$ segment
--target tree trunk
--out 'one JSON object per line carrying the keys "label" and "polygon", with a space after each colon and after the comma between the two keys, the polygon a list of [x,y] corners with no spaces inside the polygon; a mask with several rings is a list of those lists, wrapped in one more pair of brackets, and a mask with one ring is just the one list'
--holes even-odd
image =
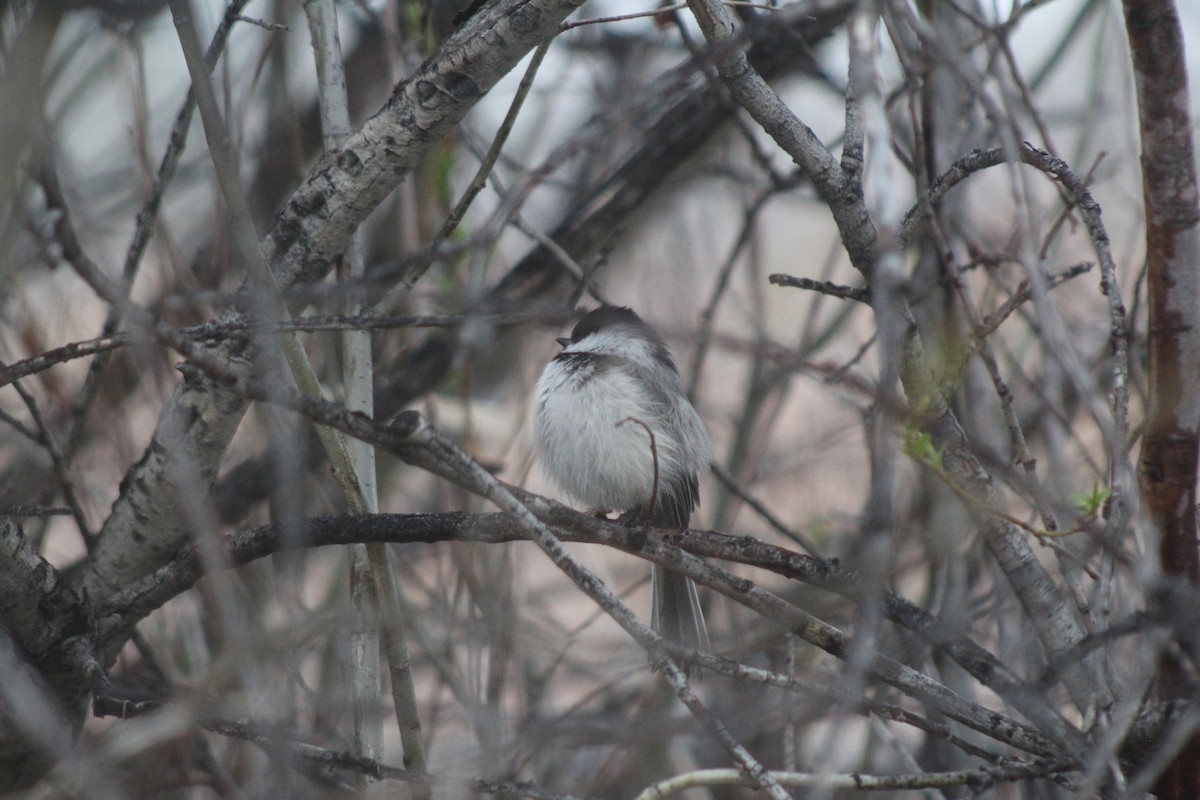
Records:
{"label": "tree trunk", "polygon": [[[1123,0],[1138,100],[1146,222],[1148,281],[1149,404],[1139,465],[1139,485],[1148,516],[1161,535],[1159,549],[1164,575],[1200,584],[1200,552],[1197,547],[1196,518],[1197,453],[1200,436],[1200,366],[1195,355],[1200,352],[1200,222],[1184,47],[1179,18],[1172,0]],[[1200,796],[1200,736],[1190,740],[1158,781],[1154,791],[1163,800],[1192,800]],[[1164,656],[1160,670],[1160,689],[1163,699],[1172,699],[1185,691],[1181,674],[1170,655]]]}

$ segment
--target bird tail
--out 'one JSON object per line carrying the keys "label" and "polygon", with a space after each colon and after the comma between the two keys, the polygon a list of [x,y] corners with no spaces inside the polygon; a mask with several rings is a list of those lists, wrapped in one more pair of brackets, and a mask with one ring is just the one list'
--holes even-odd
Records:
{"label": "bird tail", "polygon": [[[668,640],[702,651],[710,650],[709,639],[696,586],[689,577],[655,564],[652,571],[652,595],[651,628]],[[690,677],[696,677],[699,671],[697,667],[686,670]]]}

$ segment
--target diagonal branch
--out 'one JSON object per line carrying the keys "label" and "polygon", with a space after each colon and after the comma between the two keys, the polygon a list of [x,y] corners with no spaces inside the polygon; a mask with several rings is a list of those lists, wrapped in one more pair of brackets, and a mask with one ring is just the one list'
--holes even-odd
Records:
{"label": "diagonal branch", "polygon": [[[449,130],[531,49],[557,33],[560,23],[578,6],[578,0],[498,0],[471,18],[408,80],[398,86],[384,107],[347,140],[344,148],[322,159],[284,207],[262,244],[263,253],[280,287],[318,279],[327,274],[356,228]],[[211,381],[202,377],[178,385],[163,410],[151,446],[122,482],[122,492],[100,534],[95,550],[78,581],[99,601],[168,557],[188,536],[178,491],[207,491],[208,487],[179,487],[169,463],[169,453],[187,453],[198,474],[210,482],[246,407],[244,399],[219,390]],[[221,348],[226,358],[243,363],[250,354],[235,348]]]}

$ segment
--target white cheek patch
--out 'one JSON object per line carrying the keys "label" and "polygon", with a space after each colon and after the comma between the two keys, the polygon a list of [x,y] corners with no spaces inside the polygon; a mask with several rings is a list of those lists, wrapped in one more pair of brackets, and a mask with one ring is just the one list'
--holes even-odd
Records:
{"label": "white cheek patch", "polygon": [[571,343],[564,349],[563,353],[592,353],[617,356],[641,363],[649,363],[655,359],[655,349],[651,342],[639,335],[633,335],[628,331],[620,327],[598,331],[589,335],[580,341]]}

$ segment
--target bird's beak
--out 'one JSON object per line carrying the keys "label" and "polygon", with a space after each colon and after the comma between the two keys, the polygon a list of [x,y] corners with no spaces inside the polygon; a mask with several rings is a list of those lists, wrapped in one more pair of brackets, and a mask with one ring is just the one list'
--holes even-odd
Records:
{"label": "bird's beak", "polygon": [[571,340],[567,337],[558,337],[556,339],[557,343],[564,348],[570,344]]}

